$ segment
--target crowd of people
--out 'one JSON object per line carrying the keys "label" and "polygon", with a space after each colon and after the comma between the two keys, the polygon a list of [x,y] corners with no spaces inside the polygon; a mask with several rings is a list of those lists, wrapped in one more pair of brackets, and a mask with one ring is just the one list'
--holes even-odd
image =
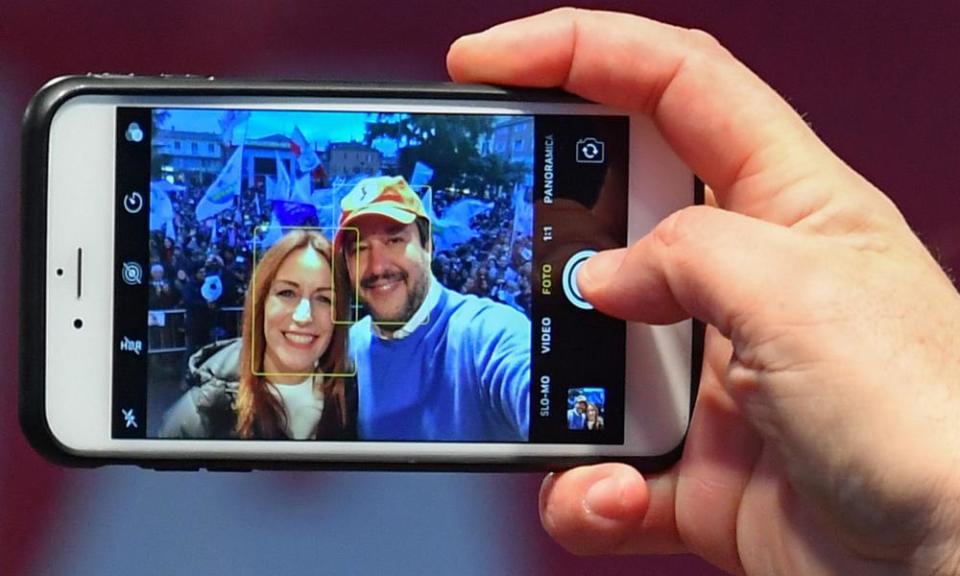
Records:
{"label": "crowd of people", "polygon": [[[511,306],[530,316],[532,303],[532,264],[533,246],[532,231],[529,225],[514,228],[515,208],[512,194],[506,189],[489,188],[480,195],[480,199],[492,203],[491,209],[474,217],[470,226],[477,234],[466,242],[445,250],[434,250],[433,271],[438,280],[444,285],[460,293],[487,297]],[[444,209],[460,199],[441,189],[434,191],[433,203],[435,211],[442,215]]]}
{"label": "crowd of people", "polygon": [[[274,240],[268,231],[247,286],[239,337],[204,341],[188,308],[184,393],[165,413],[159,436],[183,438],[252,438],[471,441],[521,441],[529,438],[530,318],[511,306],[485,298],[467,297],[433,279],[432,248],[423,235],[438,218],[424,208],[420,195],[398,176],[362,178],[341,201],[337,230],[354,229],[363,240],[328,234],[307,226],[286,230]],[[474,207],[492,211],[494,206],[469,202],[447,212],[446,230],[463,229],[475,217]],[[356,322],[335,322],[348,316],[349,298],[338,298],[335,286],[345,285],[357,287],[356,299],[365,308]],[[232,289],[226,284],[212,288],[209,274],[199,290],[209,310],[217,308],[216,299]],[[219,233],[209,246],[205,261],[224,274]],[[333,280],[337,260],[346,279]],[[445,234],[442,246],[458,245]]]}
{"label": "crowd of people", "polygon": [[[264,194],[263,186],[244,187],[240,197],[244,209],[224,211],[201,223],[196,219],[196,207],[206,190],[205,185],[191,186],[171,197],[174,210],[172,237],[165,228],[152,232],[150,240],[150,285],[148,307],[152,310],[184,309],[183,333],[187,357],[205,343],[239,335],[235,317],[223,313],[224,309],[236,309],[242,306],[251,271],[253,235],[262,218],[255,208],[259,200],[262,212]],[[209,280],[219,279],[216,290],[211,290]]]}
{"label": "crowd of people", "polygon": [[[259,179],[253,187],[244,186],[240,196],[241,210],[226,210],[202,222],[196,219],[196,208],[206,189],[204,185],[190,186],[171,197],[174,213],[172,238],[164,228],[153,232],[150,239],[150,286],[149,309],[154,310],[184,309],[188,353],[203,343],[236,335],[236,326],[221,311],[226,308],[241,308],[252,270],[254,235],[257,227],[269,222],[269,205],[263,183]],[[489,298],[502,302],[530,315],[532,300],[531,274],[533,242],[530,229],[513,230],[514,208],[512,196],[508,190],[490,188],[480,193],[480,198],[492,205],[491,209],[474,217],[471,224],[477,235],[463,243],[434,252],[432,270],[439,281],[455,291]],[[434,208],[440,214],[461,197],[442,189],[433,191]],[[203,290],[204,282],[215,276],[219,278],[222,288],[213,300]]]}

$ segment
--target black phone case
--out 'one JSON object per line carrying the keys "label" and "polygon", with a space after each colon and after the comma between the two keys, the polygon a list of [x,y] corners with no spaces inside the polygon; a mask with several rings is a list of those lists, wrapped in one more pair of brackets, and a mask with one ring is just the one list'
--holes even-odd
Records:
{"label": "black phone case", "polygon": [[[144,468],[163,470],[249,471],[254,470],[321,470],[524,471],[555,470],[602,461],[618,460],[630,464],[643,471],[663,470],[676,462],[682,453],[683,441],[668,453],[650,457],[622,458],[522,456],[495,462],[474,460],[467,456],[452,462],[326,462],[276,460],[210,459],[183,458],[179,459],[123,458],[78,456],[67,451],[54,437],[47,422],[45,410],[45,339],[47,174],[50,126],[55,112],[68,100],[81,95],[160,96],[288,97],[295,98],[324,97],[398,99],[402,98],[487,101],[518,101],[568,103],[584,101],[567,93],[551,90],[508,89],[494,86],[441,83],[412,83],[408,84],[317,82],[277,80],[218,79],[211,76],[167,75],[152,77],[118,74],[88,74],[58,78],[45,85],[32,99],[25,112],[22,129],[21,164],[21,265],[19,415],[22,430],[33,448],[53,463],[74,467],[97,467],[110,464],[134,464]],[[690,414],[694,407],[702,367],[704,327],[699,321],[694,321]],[[704,203],[703,184],[695,179],[695,203]]]}

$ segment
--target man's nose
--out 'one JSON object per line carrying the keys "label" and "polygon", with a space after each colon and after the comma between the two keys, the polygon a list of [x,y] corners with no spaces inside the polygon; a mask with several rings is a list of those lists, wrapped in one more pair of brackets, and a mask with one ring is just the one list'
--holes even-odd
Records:
{"label": "man's nose", "polygon": [[294,322],[302,324],[308,323],[312,320],[311,309],[311,304],[308,298],[302,298],[298,304],[295,310],[292,318]]}
{"label": "man's nose", "polygon": [[387,268],[389,263],[385,251],[382,246],[375,242],[371,242],[366,252],[366,265],[365,276],[378,275],[382,274]]}

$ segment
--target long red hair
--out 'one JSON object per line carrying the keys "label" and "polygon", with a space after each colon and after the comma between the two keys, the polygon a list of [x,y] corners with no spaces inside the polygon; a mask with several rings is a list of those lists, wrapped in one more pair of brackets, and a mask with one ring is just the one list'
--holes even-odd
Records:
{"label": "long red hair", "polygon": [[[263,364],[266,342],[264,331],[264,318],[265,302],[278,270],[287,257],[297,250],[308,248],[317,251],[332,268],[332,245],[323,234],[315,230],[295,229],[285,235],[264,253],[256,267],[251,283],[246,293],[243,315],[242,344],[240,367],[240,382],[236,408],[237,412],[236,431],[239,438],[277,438],[283,436],[286,427],[285,414],[277,395],[267,388],[272,385],[261,375],[264,371]],[[345,374],[347,367],[346,353],[348,325],[335,322],[329,346],[319,360],[318,371],[323,374]],[[330,403],[335,403],[340,415],[340,426],[344,428],[349,424],[343,376],[329,376],[315,379],[315,386],[320,386],[324,400],[324,412],[331,408]],[[348,299],[334,296],[334,319],[347,318]],[[344,285],[343,279],[336,279],[338,284]]]}

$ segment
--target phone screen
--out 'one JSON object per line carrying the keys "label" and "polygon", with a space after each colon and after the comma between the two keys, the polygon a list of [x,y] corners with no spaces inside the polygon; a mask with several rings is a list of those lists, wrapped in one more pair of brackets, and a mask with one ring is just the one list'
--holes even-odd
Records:
{"label": "phone screen", "polygon": [[575,282],[578,269],[593,252],[626,245],[629,117],[606,115],[510,115],[242,109],[118,107],[116,149],[115,290],[112,434],[115,439],[162,438],[623,444],[626,324],[597,312],[582,296]]}

